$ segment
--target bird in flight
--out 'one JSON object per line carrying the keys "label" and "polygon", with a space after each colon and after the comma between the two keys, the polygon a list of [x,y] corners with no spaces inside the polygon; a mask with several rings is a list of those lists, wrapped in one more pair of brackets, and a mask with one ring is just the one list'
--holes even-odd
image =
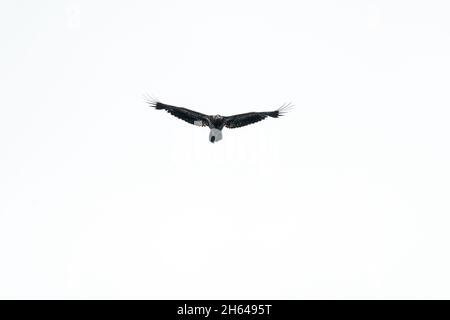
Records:
{"label": "bird in flight", "polygon": [[173,106],[162,103],[150,96],[144,96],[148,105],[158,110],[165,110],[172,115],[191,124],[203,127],[206,126],[210,128],[209,141],[213,143],[220,141],[222,138],[222,130],[224,127],[229,128],[237,128],[249,125],[260,121],[268,117],[277,118],[283,115],[293,107],[292,103],[284,104],[278,109],[274,111],[262,112],[251,112],[229,116],[213,115],[207,115],[185,108]]}

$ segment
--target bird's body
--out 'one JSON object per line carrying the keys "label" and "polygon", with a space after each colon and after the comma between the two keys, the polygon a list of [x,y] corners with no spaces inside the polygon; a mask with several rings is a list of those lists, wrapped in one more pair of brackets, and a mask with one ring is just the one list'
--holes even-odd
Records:
{"label": "bird's body", "polygon": [[147,103],[152,107],[158,110],[164,110],[176,117],[189,123],[199,126],[206,126],[210,128],[209,140],[213,143],[222,139],[222,130],[224,127],[231,128],[236,128],[245,126],[262,120],[268,117],[277,118],[281,116],[293,106],[290,104],[286,104],[274,111],[266,112],[252,112],[229,116],[213,115],[206,115],[189,109],[168,105],[147,97]]}
{"label": "bird's body", "polygon": [[226,117],[224,117],[219,115],[209,116],[209,126],[211,129],[214,128],[221,130],[222,130],[225,124]]}

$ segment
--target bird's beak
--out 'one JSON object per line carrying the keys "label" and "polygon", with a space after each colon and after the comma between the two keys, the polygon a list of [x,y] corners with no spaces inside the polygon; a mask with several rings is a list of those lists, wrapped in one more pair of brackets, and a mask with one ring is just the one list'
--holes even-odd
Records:
{"label": "bird's beak", "polygon": [[212,144],[213,142],[214,144],[215,138],[215,136],[211,136],[210,140]]}

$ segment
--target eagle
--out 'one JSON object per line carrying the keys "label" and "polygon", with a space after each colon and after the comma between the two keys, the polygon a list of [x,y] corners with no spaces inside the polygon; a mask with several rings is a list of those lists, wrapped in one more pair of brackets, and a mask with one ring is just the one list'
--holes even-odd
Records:
{"label": "eagle", "polygon": [[153,97],[145,96],[144,97],[149,106],[154,108],[157,110],[164,110],[174,116],[191,124],[202,127],[206,126],[210,128],[209,141],[213,143],[220,141],[222,138],[222,130],[224,127],[232,129],[249,125],[260,121],[268,117],[277,118],[283,115],[294,106],[290,103],[284,103],[281,107],[274,111],[260,112],[251,112],[228,116],[216,115],[208,115],[182,107],[178,107],[162,103]]}

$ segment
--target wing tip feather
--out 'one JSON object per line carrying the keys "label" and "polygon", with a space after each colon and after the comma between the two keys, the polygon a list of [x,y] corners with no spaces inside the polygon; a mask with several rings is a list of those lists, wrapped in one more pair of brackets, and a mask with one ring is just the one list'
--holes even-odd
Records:
{"label": "wing tip feather", "polygon": [[151,95],[147,93],[146,92],[143,96],[144,100],[149,106],[154,108],[157,109],[163,109],[157,106],[161,103],[160,102],[158,99]]}
{"label": "wing tip feather", "polygon": [[279,117],[283,116],[287,113],[292,111],[294,107],[294,106],[290,101],[289,103],[285,103],[276,111],[277,113],[277,117]]}

